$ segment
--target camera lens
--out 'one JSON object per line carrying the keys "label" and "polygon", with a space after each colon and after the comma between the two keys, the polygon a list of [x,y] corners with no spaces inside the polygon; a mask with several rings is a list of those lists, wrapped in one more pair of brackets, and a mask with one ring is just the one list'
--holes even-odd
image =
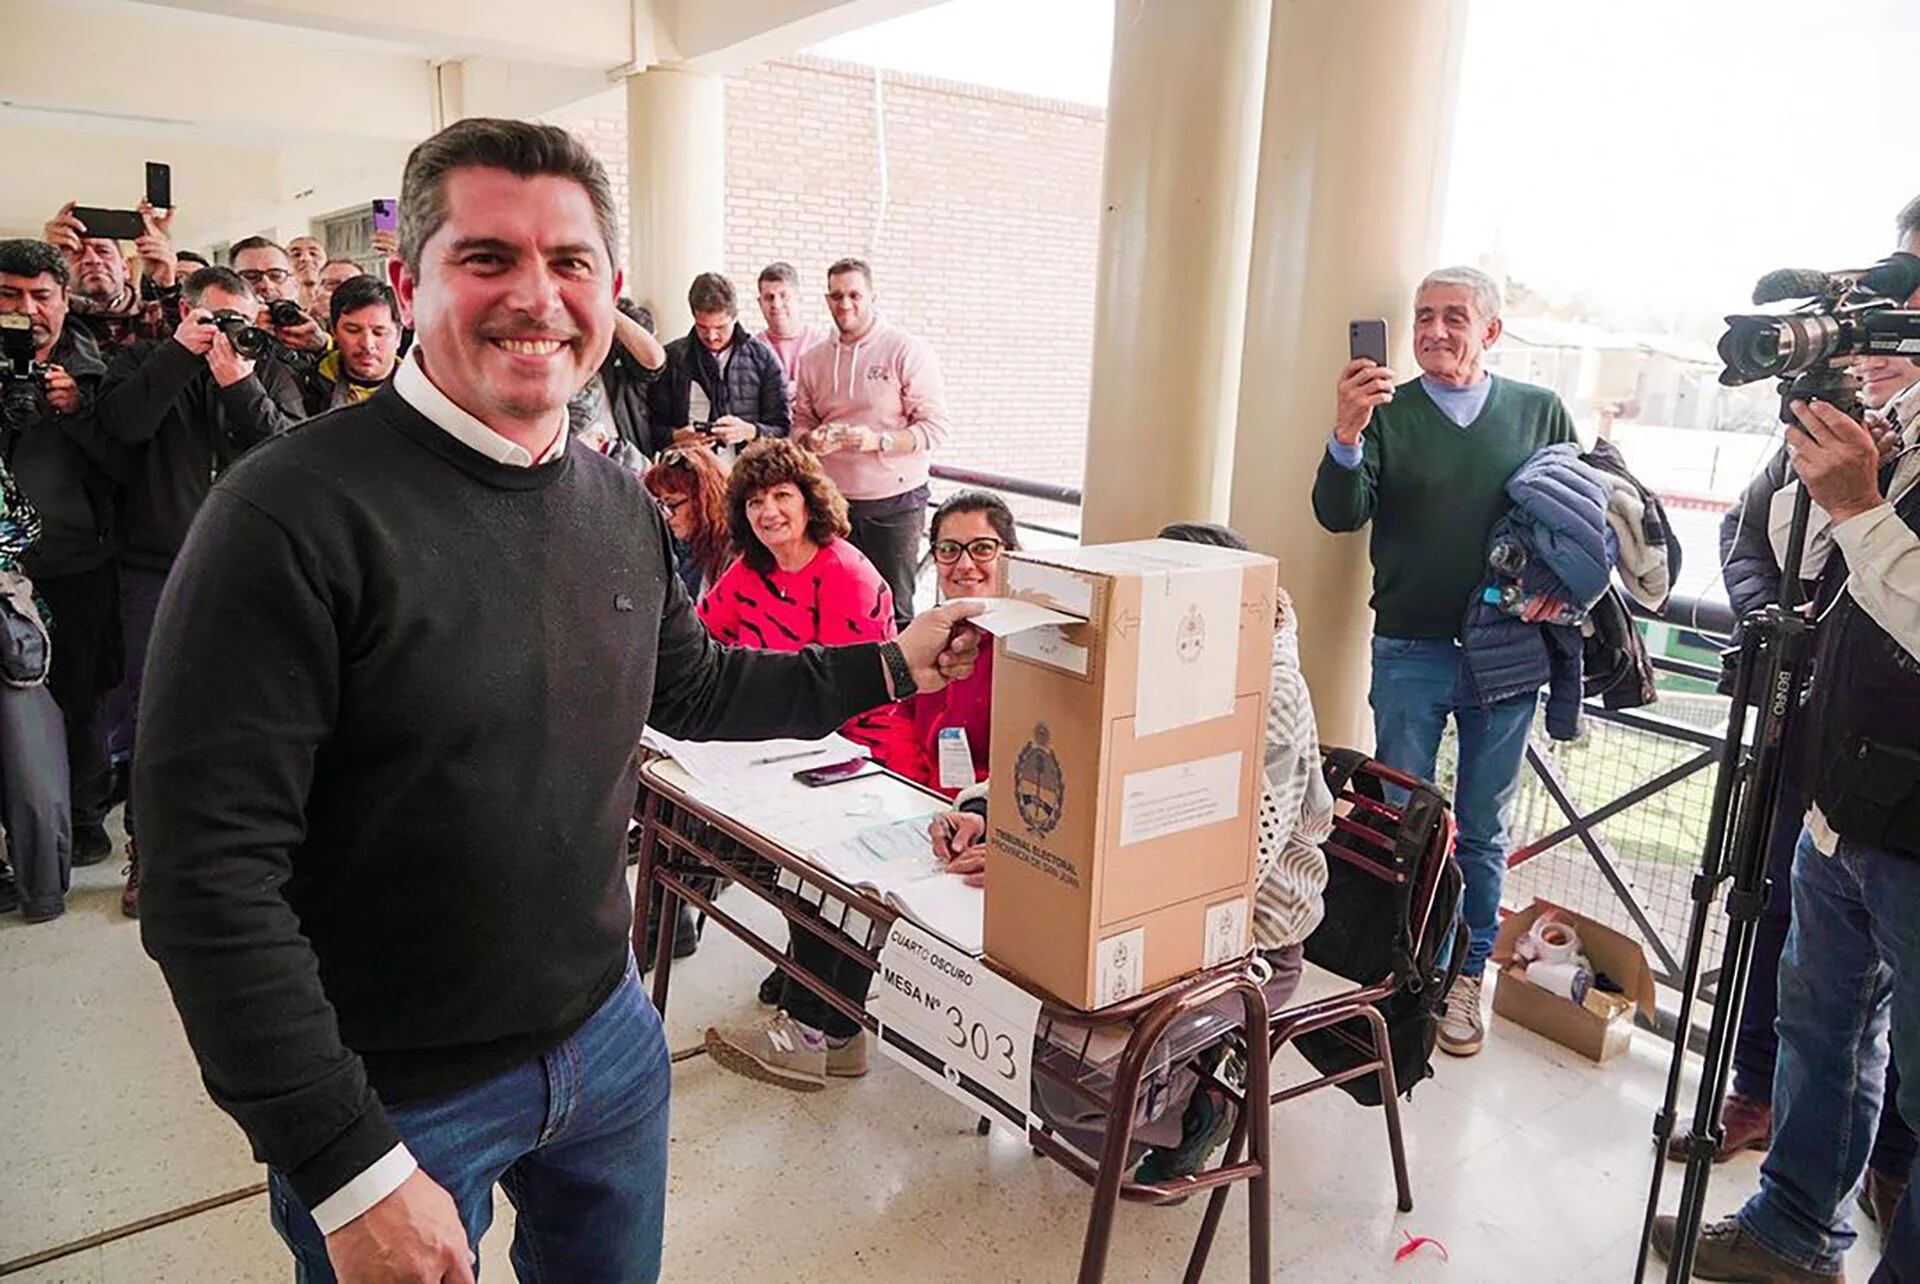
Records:
{"label": "camera lens", "polygon": [[269,316],[275,326],[289,328],[302,325],[308,318],[295,301],[287,300],[277,300],[269,305]]}

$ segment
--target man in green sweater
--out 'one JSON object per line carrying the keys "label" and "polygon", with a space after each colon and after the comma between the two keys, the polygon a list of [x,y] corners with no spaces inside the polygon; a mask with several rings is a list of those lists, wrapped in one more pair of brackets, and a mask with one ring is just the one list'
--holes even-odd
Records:
{"label": "man in green sweater", "polygon": [[1507,854],[1503,816],[1517,785],[1537,698],[1527,694],[1482,707],[1461,684],[1459,630],[1471,595],[1484,577],[1489,530],[1511,505],[1503,487],[1510,475],[1540,447],[1576,440],[1571,417],[1552,391],[1488,375],[1482,355],[1501,335],[1499,287],[1486,273],[1459,266],[1430,273],[1415,293],[1413,342],[1420,378],[1396,386],[1393,371],[1361,357],[1341,371],[1335,428],[1314,482],[1313,503],[1318,521],[1331,532],[1354,531],[1369,523],[1375,619],[1371,693],[1378,759],[1397,769],[1430,780],[1447,719],[1456,722],[1459,744],[1456,792],[1457,852],[1466,882],[1462,909],[1472,941],[1442,1023],[1439,1046],[1457,1056],[1473,1055],[1483,1043],[1482,976],[1494,940]]}

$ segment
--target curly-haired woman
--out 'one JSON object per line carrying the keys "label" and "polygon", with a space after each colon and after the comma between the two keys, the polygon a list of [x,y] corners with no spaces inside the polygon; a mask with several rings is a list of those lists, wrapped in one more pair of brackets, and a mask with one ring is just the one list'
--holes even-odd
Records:
{"label": "curly-haired woman", "polygon": [[[896,635],[891,591],[869,561],[848,542],[847,504],[812,454],[785,439],[763,438],[747,446],[728,477],[728,512],[733,541],[741,553],[700,603],[699,612],[710,633],[723,642],[750,648],[793,651],[809,645],[883,641]],[[832,1077],[855,1078],[867,1072],[867,1048],[862,1027],[777,970],[762,986],[762,1001],[778,1002],[782,1010],[762,1023],[707,1030],[705,1047],[718,1065],[755,1079],[797,1091],[818,1090]],[[899,705],[889,705],[854,718],[841,733],[869,747],[875,760],[913,779],[923,774],[911,719]],[[873,975],[803,928],[792,933],[790,951],[795,963],[824,978],[853,1002],[863,1004]]]}
{"label": "curly-haired woman", "polygon": [[727,475],[712,451],[697,447],[673,447],[663,452],[643,473],[643,484],[662,509],[674,541],[678,572],[696,603],[719,579],[733,551],[727,512]]}

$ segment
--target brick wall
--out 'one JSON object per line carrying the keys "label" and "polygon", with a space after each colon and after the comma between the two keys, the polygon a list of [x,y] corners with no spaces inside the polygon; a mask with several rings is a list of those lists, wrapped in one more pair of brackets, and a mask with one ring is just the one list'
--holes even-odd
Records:
{"label": "brick wall", "polygon": [[[752,299],[758,269],[777,258],[799,268],[810,321],[826,326],[824,267],[845,253],[871,261],[880,310],[892,321],[928,339],[943,364],[956,434],[948,461],[1077,485],[1081,479],[1088,400],[1104,117],[1098,109],[890,72],[882,73],[878,114],[873,69],[808,58],[764,64],[729,78],[727,86],[727,268],[743,300]],[[604,157],[623,193],[627,169],[624,118],[570,123]],[[884,134],[886,200],[882,207],[881,135]],[[747,303],[744,319],[757,329],[757,308]]]}

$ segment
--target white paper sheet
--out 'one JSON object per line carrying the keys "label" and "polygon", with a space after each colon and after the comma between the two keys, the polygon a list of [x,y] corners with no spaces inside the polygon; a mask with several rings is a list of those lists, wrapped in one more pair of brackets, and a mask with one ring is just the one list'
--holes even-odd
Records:
{"label": "white paper sheet", "polygon": [[1237,816],[1243,753],[1237,752],[1125,775],[1122,781],[1121,846],[1148,841],[1227,820]]}
{"label": "white paper sheet", "polygon": [[1041,626],[1066,626],[1085,622],[1085,616],[1077,616],[1019,598],[1002,597],[994,598],[955,599],[980,603],[986,609],[968,622],[994,636],[1005,637]]}
{"label": "white paper sheet", "polygon": [[1136,698],[1136,735],[1142,738],[1233,713],[1238,660],[1241,587],[1245,576],[1239,566],[1176,570],[1145,576],[1141,588],[1141,636]]}
{"label": "white paper sheet", "polygon": [[979,956],[983,950],[984,920],[984,889],[967,885],[963,878],[942,872],[938,877],[923,879],[886,893],[886,901],[917,922],[973,956]]}
{"label": "white paper sheet", "polygon": [[1106,1007],[1132,997],[1143,989],[1145,927],[1137,927],[1099,940],[1096,949],[1096,1003],[1098,1007]]}
{"label": "white paper sheet", "polygon": [[1246,954],[1248,949],[1248,899],[1243,896],[1208,907],[1205,913],[1203,967],[1212,968],[1229,962]]}
{"label": "white paper sheet", "polygon": [[1014,597],[1030,592],[1044,596],[1059,607],[1084,619],[1091,616],[1095,583],[1088,578],[1060,568],[1026,560],[1016,556],[1007,561],[1007,592]]}
{"label": "white paper sheet", "polygon": [[1034,661],[1084,677],[1090,671],[1090,655],[1087,648],[1070,642],[1059,627],[1041,626],[1012,635],[1005,640],[1007,654]]}

